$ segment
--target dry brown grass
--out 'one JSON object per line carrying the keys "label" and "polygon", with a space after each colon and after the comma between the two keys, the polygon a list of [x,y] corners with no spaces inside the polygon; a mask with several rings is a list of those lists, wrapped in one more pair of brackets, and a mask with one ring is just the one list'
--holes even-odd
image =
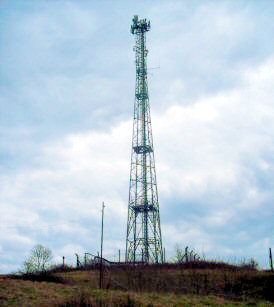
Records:
{"label": "dry brown grass", "polygon": [[0,278],[0,305],[3,306],[13,305],[14,306],[54,306],[60,304],[64,302],[64,297],[73,299],[73,288],[67,285],[53,283],[43,282],[34,282],[26,280],[18,280],[6,278]]}
{"label": "dry brown grass", "polygon": [[[246,306],[246,302],[241,302],[226,300],[220,297],[212,296],[178,295],[174,294],[140,293],[109,290],[102,290],[91,288],[88,286],[63,285],[44,282],[36,282],[20,280],[5,279],[7,280],[0,280],[0,306],[46,306],[101,306]],[[268,306],[265,304],[261,303],[261,306]]]}
{"label": "dry brown grass", "polygon": [[182,265],[154,266],[116,265],[118,266],[105,267],[104,276],[104,289],[98,289],[99,270],[95,267],[90,267],[89,270],[54,271],[43,274],[22,276],[19,278],[14,276],[6,277],[0,277],[0,306],[130,306],[245,306],[249,305],[264,306],[274,306],[273,290],[274,286],[274,274],[252,270],[247,270],[230,267],[210,266],[211,269],[191,266],[187,267]]}
{"label": "dry brown grass", "polygon": [[173,293],[178,294],[207,295],[215,295],[231,299],[249,300],[249,299],[274,301],[274,275],[269,272],[261,272],[254,270],[246,269],[230,266],[220,266],[218,265],[214,268],[211,263],[211,269],[189,266],[182,265],[156,266],[113,266],[108,268],[105,274],[104,283],[104,287],[112,289],[121,289],[130,291],[141,292]]}

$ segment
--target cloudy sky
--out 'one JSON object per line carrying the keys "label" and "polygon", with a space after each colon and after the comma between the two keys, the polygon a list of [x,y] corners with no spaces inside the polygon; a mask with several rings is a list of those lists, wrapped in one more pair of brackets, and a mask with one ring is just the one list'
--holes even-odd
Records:
{"label": "cloudy sky", "polygon": [[52,249],[55,263],[61,263],[63,254],[69,263],[75,263],[74,252],[83,256],[84,252],[96,254],[99,249],[102,200],[106,203],[105,213],[104,254],[109,260],[118,259],[118,250],[125,251],[126,227],[135,78],[134,37],[130,33],[131,20],[136,14],[151,21],[151,30],[147,35],[148,63],[149,71],[149,88],[163,241],[168,259],[174,256],[176,242],[183,248],[187,245],[207,258],[237,261],[254,257],[262,267],[268,267],[268,247],[274,248],[273,211],[274,202],[274,1],[132,1],[0,0],[0,270],[0,274],[18,270],[31,248],[39,243]]}

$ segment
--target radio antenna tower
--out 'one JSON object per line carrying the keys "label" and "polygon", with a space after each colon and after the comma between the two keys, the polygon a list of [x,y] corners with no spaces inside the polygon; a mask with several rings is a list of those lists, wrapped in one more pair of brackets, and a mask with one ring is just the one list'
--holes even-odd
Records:
{"label": "radio antenna tower", "polygon": [[145,19],[138,20],[138,16],[134,16],[131,28],[131,33],[136,35],[136,43],[134,48],[136,65],[136,78],[134,112],[133,131],[131,159],[129,194],[127,231],[126,246],[126,262],[134,262],[156,263],[163,262],[163,256],[159,209],[154,156],[151,122],[149,101],[147,79],[147,66],[146,59],[148,51],[146,48],[146,34],[150,29],[150,22]]}

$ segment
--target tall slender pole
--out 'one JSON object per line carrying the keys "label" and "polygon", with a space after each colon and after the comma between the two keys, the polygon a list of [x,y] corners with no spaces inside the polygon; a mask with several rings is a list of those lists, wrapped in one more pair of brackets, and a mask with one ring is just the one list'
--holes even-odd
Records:
{"label": "tall slender pole", "polygon": [[103,224],[104,212],[104,208],[105,206],[103,201],[102,206],[102,219],[101,234],[101,253],[100,268],[100,278],[99,287],[102,288],[103,270],[102,272],[102,260],[103,244]]}

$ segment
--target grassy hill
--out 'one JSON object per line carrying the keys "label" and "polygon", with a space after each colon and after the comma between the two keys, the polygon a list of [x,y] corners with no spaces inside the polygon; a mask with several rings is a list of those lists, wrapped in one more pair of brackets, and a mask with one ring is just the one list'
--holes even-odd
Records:
{"label": "grassy hill", "polygon": [[264,306],[274,306],[274,274],[270,272],[262,272],[249,268],[242,268],[220,263],[192,262],[185,264],[153,265],[120,265],[104,266],[103,289],[98,289],[99,277],[99,267],[95,265],[79,269],[57,269],[41,273],[32,274],[3,276],[0,277],[0,306],[12,305],[17,306],[224,306],[245,306],[249,305]]}

